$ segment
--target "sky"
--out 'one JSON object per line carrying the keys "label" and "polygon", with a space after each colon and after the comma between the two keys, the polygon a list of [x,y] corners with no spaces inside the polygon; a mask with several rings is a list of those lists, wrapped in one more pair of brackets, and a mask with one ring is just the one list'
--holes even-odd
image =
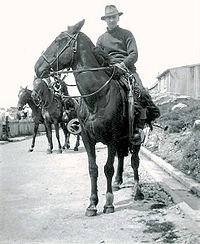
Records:
{"label": "sky", "polygon": [[[34,65],[41,54],[50,44],[60,32],[67,30],[68,26],[76,24],[80,20],[85,19],[85,23],[81,31],[88,35],[95,45],[99,36],[106,31],[106,23],[100,19],[104,14],[104,10],[106,5],[114,4],[123,15],[120,18],[119,26],[131,31],[135,37],[138,49],[139,55],[136,67],[145,87],[149,87],[156,82],[156,77],[166,69],[181,66],[200,63],[200,0],[82,0],[5,0],[7,1],[0,0],[1,4],[0,13],[0,28],[1,32],[0,44],[1,89],[0,90],[0,107],[8,108],[17,105],[18,97],[18,93],[21,86],[31,89],[34,76]],[[78,94],[76,88],[69,88],[70,95]],[[69,76],[66,80],[67,83],[74,83],[73,77]]]}

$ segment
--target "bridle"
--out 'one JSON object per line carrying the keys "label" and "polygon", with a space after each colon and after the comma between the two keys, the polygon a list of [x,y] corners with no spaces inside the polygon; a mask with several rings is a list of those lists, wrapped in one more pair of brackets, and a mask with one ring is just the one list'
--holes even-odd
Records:
{"label": "bridle", "polygon": [[73,57],[77,50],[77,38],[79,34],[79,32],[73,35],[71,35],[67,32],[64,33],[67,34],[70,38],[68,42],[66,44],[61,50],[59,53],[57,48],[57,54],[55,58],[51,61],[50,62],[46,56],[45,57],[44,51],[41,56],[42,56],[45,61],[49,64],[50,68],[50,70],[53,70],[52,65],[53,67],[53,65],[57,60],[57,66],[58,64],[58,60],[61,54],[65,51],[67,47],[69,47],[72,42],[72,51],[73,49],[71,61],[70,67],[73,61]]}
{"label": "bridle", "polygon": [[25,106],[25,102],[24,102],[26,94],[24,96],[25,89],[23,88],[19,91],[18,96],[18,100],[19,98],[18,103],[18,107],[22,108],[22,110]]}
{"label": "bridle", "polygon": [[21,88],[18,94],[18,103],[22,109],[24,108],[26,104],[30,99],[29,94],[27,88]]}
{"label": "bridle", "polygon": [[37,107],[41,107],[42,105],[42,101],[41,97],[40,92],[39,92],[35,90],[34,91],[34,96],[33,94],[31,95],[33,99],[33,101]]}
{"label": "bridle", "polygon": [[[71,67],[74,60],[74,56],[77,51],[77,40],[79,33],[79,32],[73,35],[71,35],[67,32],[65,32],[70,38],[68,42],[66,44],[61,50],[59,53],[57,49],[57,54],[55,58],[50,62],[43,52],[42,55],[42,56],[45,61],[49,64],[50,68],[49,67],[50,72],[50,76],[54,76],[57,72],[57,75],[61,73],[59,71],[55,72],[52,67],[55,62],[57,62],[57,68],[58,66],[59,57],[66,49],[66,48],[71,46],[72,48],[72,53],[71,62],[69,66],[70,67]],[[116,67],[112,66],[113,70],[111,75],[105,84],[99,88],[99,89],[94,92],[89,94],[85,94],[80,96],[73,96],[74,98],[79,97],[87,98],[88,97],[95,95],[100,92],[103,88],[109,84],[113,77],[115,72],[115,68]],[[80,70],[71,71],[69,70],[66,72],[64,73],[77,73],[92,70],[96,71],[99,70],[106,70],[112,68],[110,67],[100,67],[96,68],[91,68]],[[69,97],[73,97],[71,96],[64,96],[66,95],[62,96],[66,98]],[[72,42],[72,46],[71,44]],[[39,105],[41,105],[40,103]]]}
{"label": "bridle", "polygon": [[[46,98],[46,100],[47,101],[43,102],[41,94],[41,90],[43,89],[35,90],[34,88],[33,93],[34,91],[34,96],[33,94],[31,95],[36,106],[42,108],[47,108],[48,106],[53,100],[54,96],[52,94],[51,99],[50,103],[49,104]],[[42,81],[46,82],[45,80]],[[47,86],[48,88],[48,85]]]}

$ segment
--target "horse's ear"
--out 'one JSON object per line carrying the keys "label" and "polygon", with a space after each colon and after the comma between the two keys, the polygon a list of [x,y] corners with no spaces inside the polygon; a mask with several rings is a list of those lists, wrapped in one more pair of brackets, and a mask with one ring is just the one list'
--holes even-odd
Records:
{"label": "horse's ear", "polygon": [[28,85],[24,88],[27,89]]}
{"label": "horse's ear", "polygon": [[84,19],[80,21],[76,24],[72,26],[68,26],[68,33],[73,34],[78,33],[81,29],[85,22],[85,19]]}

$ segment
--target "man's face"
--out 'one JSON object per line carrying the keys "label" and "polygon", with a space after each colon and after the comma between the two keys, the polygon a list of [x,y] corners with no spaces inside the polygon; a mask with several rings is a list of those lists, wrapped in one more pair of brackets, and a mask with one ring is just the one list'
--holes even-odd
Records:
{"label": "man's face", "polygon": [[105,20],[107,24],[109,30],[110,30],[116,27],[118,23],[119,19],[119,15],[117,13],[117,15],[106,17]]}

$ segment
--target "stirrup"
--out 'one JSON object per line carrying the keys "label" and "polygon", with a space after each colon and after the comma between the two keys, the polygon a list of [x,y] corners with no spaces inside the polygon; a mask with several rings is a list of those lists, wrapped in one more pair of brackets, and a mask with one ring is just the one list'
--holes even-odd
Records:
{"label": "stirrup", "polygon": [[139,131],[134,132],[130,139],[130,143],[133,145],[140,145],[144,142],[145,138],[145,135],[143,130],[141,129],[137,130]]}

